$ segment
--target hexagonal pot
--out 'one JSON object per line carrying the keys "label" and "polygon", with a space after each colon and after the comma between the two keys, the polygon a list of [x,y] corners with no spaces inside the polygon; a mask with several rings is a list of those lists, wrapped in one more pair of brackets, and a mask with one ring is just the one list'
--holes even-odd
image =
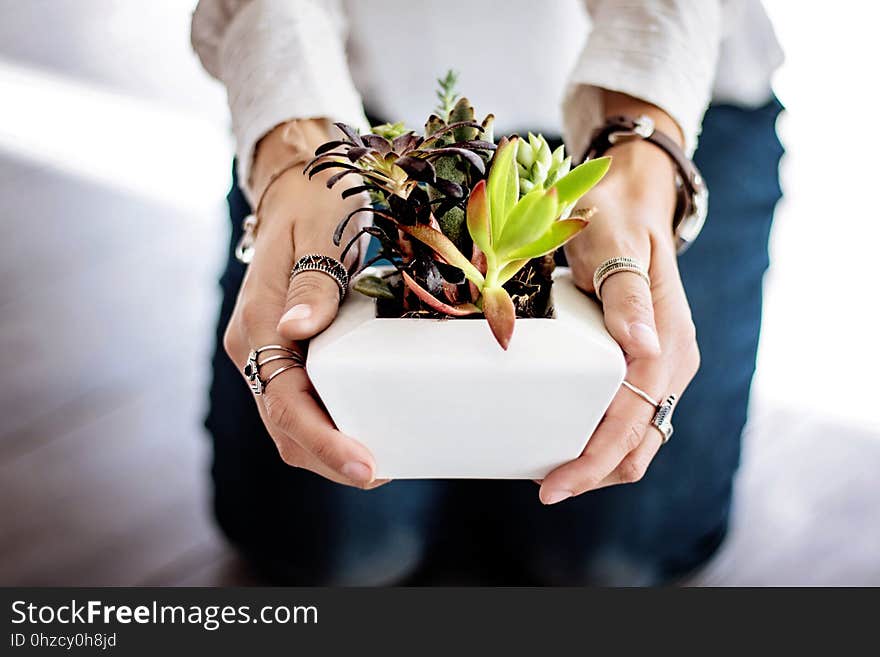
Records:
{"label": "hexagonal pot", "polygon": [[556,317],[544,319],[518,319],[509,349],[504,352],[494,339],[484,319],[376,318],[375,301],[353,292],[330,327],[310,342],[306,368],[318,393],[340,430],[364,443],[375,456],[378,478],[541,478],[556,467],[579,456],[625,376],[625,361],[621,349],[606,331],[600,307],[574,286],[567,268],[556,269],[551,297]]}

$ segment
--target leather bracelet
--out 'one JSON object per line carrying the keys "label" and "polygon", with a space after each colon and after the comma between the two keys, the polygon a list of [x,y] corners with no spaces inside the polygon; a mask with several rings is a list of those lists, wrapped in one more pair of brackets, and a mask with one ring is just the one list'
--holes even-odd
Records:
{"label": "leather bracelet", "polygon": [[594,131],[584,159],[591,159],[602,156],[615,145],[636,139],[640,139],[652,143],[666,153],[672,160],[676,169],[676,204],[672,227],[676,239],[678,254],[684,252],[696,238],[703,226],[708,212],[708,190],[698,169],[673,139],[661,131],[657,130],[651,117],[644,115],[635,118],[621,115],[607,118],[605,124]]}

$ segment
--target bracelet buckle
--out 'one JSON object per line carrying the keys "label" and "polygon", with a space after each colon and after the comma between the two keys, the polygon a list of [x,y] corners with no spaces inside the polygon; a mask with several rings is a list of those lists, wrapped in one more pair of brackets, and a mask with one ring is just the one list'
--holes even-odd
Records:
{"label": "bracelet buckle", "polygon": [[615,144],[635,138],[648,139],[654,134],[655,128],[655,122],[649,115],[642,115],[633,120],[634,125],[631,129],[615,131],[608,135],[608,140],[609,144]]}
{"label": "bracelet buckle", "polygon": [[690,181],[694,188],[691,200],[691,212],[684,216],[675,227],[675,234],[677,245],[677,253],[680,254],[687,250],[700,233],[705,223],[708,213],[708,202],[709,194],[707,186],[701,176],[697,172]]}
{"label": "bracelet buckle", "polygon": [[257,217],[253,214],[249,214],[244,220],[242,224],[243,233],[236,245],[234,253],[237,260],[244,264],[249,264],[253,258],[254,250],[255,235],[257,223]]}

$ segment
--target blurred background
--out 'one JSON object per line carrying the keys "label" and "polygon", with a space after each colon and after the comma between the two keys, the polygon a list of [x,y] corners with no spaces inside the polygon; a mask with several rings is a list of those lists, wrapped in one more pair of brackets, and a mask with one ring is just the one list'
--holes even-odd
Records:
{"label": "blurred background", "polygon": [[[223,209],[232,152],[223,90],[203,73],[189,47],[189,17],[196,0],[0,0],[0,367],[0,585],[243,585],[254,581],[212,527],[207,494],[208,442],[202,427],[219,273],[228,233]],[[872,3],[844,0],[831,4],[766,1],[788,58],[774,84],[788,110],[779,125],[787,151],[783,164],[784,199],[778,209],[766,288],[765,320],[732,534],[714,561],[690,583],[715,585],[880,585],[880,365],[877,257],[880,217],[875,200],[878,145],[876,62],[880,60]]]}

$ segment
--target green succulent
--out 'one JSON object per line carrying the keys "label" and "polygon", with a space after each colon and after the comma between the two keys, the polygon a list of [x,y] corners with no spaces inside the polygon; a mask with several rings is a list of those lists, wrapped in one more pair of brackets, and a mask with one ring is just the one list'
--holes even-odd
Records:
{"label": "green succulent", "polygon": [[[455,88],[458,77],[454,71],[448,71],[445,77],[437,80],[439,87],[436,93],[440,103],[433,114],[429,117],[425,125],[425,136],[430,137],[439,133],[444,135],[436,140],[439,147],[448,147],[460,143],[472,143],[476,141],[494,143],[493,128],[494,116],[490,114],[485,117],[482,122],[477,122],[475,110],[467,98],[459,96]],[[465,212],[461,205],[448,204],[437,208],[435,215],[443,233],[450,237],[459,249],[466,251],[470,248],[469,238],[465,226]],[[453,157],[446,157],[438,160],[435,164],[437,175],[470,189],[477,181],[469,179],[471,171],[462,168],[459,161]],[[438,190],[430,190],[429,194],[433,202],[439,198]],[[454,130],[448,131],[448,125],[459,124]]]}
{"label": "green succulent", "polygon": [[409,132],[405,126],[403,121],[395,123],[387,123],[372,127],[371,132],[384,138],[391,141]]}
{"label": "green succulent", "polygon": [[422,300],[441,312],[452,315],[465,315],[480,311],[484,314],[497,341],[506,350],[512,336],[515,319],[514,304],[504,285],[531,260],[553,252],[585,228],[588,222],[584,217],[561,218],[562,214],[603,177],[610,164],[610,158],[605,157],[587,161],[560,177],[548,188],[536,185],[530,192],[520,196],[520,180],[516,156],[520,139],[515,138],[499,143],[487,180],[483,180],[473,187],[467,203],[467,227],[473,242],[485,254],[485,275],[441,232],[427,225],[400,226],[401,230],[430,247],[449,264],[459,268],[480,294],[477,303],[452,307],[431,298],[427,291],[417,289],[412,280],[404,276],[404,281]]}
{"label": "green succulent", "polygon": [[438,88],[436,92],[438,100],[438,105],[435,111],[438,116],[444,117],[448,117],[458,97],[456,87],[458,80],[458,74],[454,71],[448,70],[444,78],[437,78]]}
{"label": "green succulent", "polygon": [[[564,146],[560,146],[551,152],[550,148],[545,138],[541,135],[535,135],[530,132],[527,140],[520,139],[516,156],[518,173],[520,180],[520,192],[522,196],[532,191],[537,187],[548,189],[559,179],[568,174],[571,169],[572,158],[565,155]],[[567,218],[571,214],[572,206],[563,211],[563,218]]]}

